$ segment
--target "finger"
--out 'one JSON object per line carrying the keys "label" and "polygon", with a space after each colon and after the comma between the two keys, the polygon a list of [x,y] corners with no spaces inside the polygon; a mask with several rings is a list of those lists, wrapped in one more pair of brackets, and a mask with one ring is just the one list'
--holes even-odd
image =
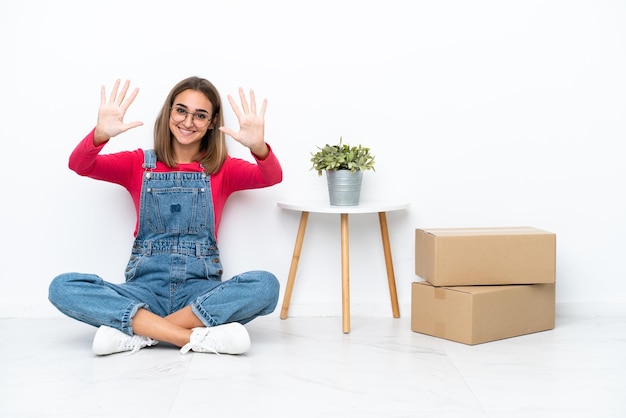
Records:
{"label": "finger", "polygon": [[129,87],[130,83],[130,81],[128,80],[126,80],[123,85],[116,102],[120,106],[123,102]]}
{"label": "finger", "polygon": [[229,128],[225,127],[219,127],[218,129],[225,134],[230,136],[234,138],[235,138],[236,134],[234,131]]}
{"label": "finger", "polygon": [[143,125],[143,122],[139,121],[135,121],[133,122],[132,122],[125,124],[125,130],[127,130],[138,127]]}
{"label": "finger", "polygon": [[143,123],[139,121],[134,121],[134,122],[122,124],[119,128],[119,130],[114,134],[110,136],[115,137],[122,133],[126,132],[129,130],[143,125]]}
{"label": "finger", "polygon": [[104,85],[101,85],[100,94],[100,104],[103,105],[106,103],[106,90]]}
{"label": "finger", "polygon": [[121,107],[124,112],[128,109],[128,108],[133,102],[137,95],[139,91],[139,88],[135,88],[131,93],[129,97],[122,103]]}
{"label": "finger", "polygon": [[250,109],[252,113],[256,115],[256,103],[254,91],[251,88],[250,91]]}
{"label": "finger", "polygon": [[231,95],[228,95],[227,97],[233,111],[236,115],[238,119],[241,119],[242,115],[241,111],[236,103],[234,99]]}
{"label": "finger", "polygon": [[239,94],[244,114],[248,114],[249,112],[249,108],[245,95],[243,88],[240,87],[239,90]]}
{"label": "finger", "polygon": [[109,103],[114,103],[116,99],[117,93],[119,87],[120,81],[118,78],[115,82],[113,87],[111,93],[109,100]]}
{"label": "finger", "polygon": [[260,113],[260,118],[263,119],[265,118],[265,114],[267,106],[267,99],[264,99],[262,105]]}

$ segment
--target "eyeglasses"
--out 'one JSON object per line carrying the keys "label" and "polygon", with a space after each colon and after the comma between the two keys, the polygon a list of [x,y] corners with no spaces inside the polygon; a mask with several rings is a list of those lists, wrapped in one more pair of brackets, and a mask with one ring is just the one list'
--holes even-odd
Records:
{"label": "eyeglasses", "polygon": [[194,113],[188,111],[182,107],[175,106],[171,108],[171,112],[170,114],[173,121],[178,123],[186,120],[188,115],[192,115],[192,119],[195,126],[202,128],[206,126],[210,121],[210,115],[206,112],[198,112]]}

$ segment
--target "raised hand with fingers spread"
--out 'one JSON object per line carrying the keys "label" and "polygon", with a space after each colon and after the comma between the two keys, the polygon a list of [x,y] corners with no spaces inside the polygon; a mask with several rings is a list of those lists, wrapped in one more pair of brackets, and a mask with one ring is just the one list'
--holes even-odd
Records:
{"label": "raised hand with fingers spread", "polygon": [[243,88],[239,88],[239,93],[241,104],[241,109],[237,104],[231,95],[228,95],[229,102],[238,120],[239,128],[238,132],[226,127],[219,127],[220,130],[251,150],[251,152],[260,158],[265,158],[269,152],[264,136],[265,114],[267,106],[267,99],[263,100],[259,114],[257,114],[257,106],[254,91],[250,89],[250,100],[248,104]]}
{"label": "raised hand with fingers spread", "polygon": [[120,83],[119,78],[114,84],[108,101],[107,102],[105,86],[101,86],[101,93],[100,106],[98,112],[98,118],[94,136],[94,143],[98,145],[130,129],[143,125],[141,121],[136,121],[128,123],[124,122],[125,113],[134,100],[138,93],[138,88],[133,89],[128,98],[125,98],[130,85],[130,81],[126,80],[118,94]]}

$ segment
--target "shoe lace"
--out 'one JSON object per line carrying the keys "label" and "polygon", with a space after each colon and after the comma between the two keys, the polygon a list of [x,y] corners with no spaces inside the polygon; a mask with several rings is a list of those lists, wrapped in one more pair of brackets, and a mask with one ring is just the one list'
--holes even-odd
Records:
{"label": "shoe lace", "polygon": [[124,346],[132,350],[126,355],[130,355],[134,354],[142,348],[150,344],[150,340],[143,336],[139,335],[133,335]]}
{"label": "shoe lace", "polygon": [[220,356],[220,354],[215,347],[217,346],[217,340],[209,335],[211,330],[209,327],[205,329],[195,331],[197,337],[193,340],[183,346],[180,350],[180,354],[185,354],[191,350],[207,351],[208,350]]}

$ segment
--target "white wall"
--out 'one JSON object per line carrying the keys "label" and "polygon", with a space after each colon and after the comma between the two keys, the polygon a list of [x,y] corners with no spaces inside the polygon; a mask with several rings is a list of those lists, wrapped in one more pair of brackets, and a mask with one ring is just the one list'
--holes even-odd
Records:
{"label": "white wall", "polygon": [[[414,228],[531,225],[557,233],[557,302],[626,302],[626,268],[624,264],[626,225],[625,167],[623,146],[626,129],[626,6],[624,1],[314,1],[204,1],[166,2],[36,0],[0,5],[1,107],[0,137],[4,149],[0,175],[3,181],[0,219],[4,220],[0,270],[0,316],[60,316],[47,302],[47,287],[53,276],[70,270],[97,273],[111,281],[122,280],[135,222],[131,201],[122,188],[80,177],[66,168],[70,151],[95,124],[101,83],[110,87],[116,78],[128,78],[142,90],[127,117],[146,124],[112,141],[107,151],[151,147],[152,123],[172,84],[187,76],[200,75],[214,81],[224,96],[242,86],[268,98],[267,137],[284,166],[284,183],[269,189],[240,193],[230,200],[219,235],[227,275],[254,268],[271,270],[286,284],[299,215],[275,207],[278,199],[298,197],[326,199],[325,179],[310,171],[309,152],[342,136],[345,142],[370,145],[377,159],[377,172],[366,172],[362,198],[405,199],[411,209],[388,216],[402,315],[409,315],[410,284],[414,279]],[[340,314],[339,218],[334,215],[311,215],[292,303],[291,315]],[[391,315],[377,217],[362,215],[351,218],[352,314]],[[231,140],[231,154],[247,158],[248,154]],[[230,111],[226,123],[237,127]]]}

